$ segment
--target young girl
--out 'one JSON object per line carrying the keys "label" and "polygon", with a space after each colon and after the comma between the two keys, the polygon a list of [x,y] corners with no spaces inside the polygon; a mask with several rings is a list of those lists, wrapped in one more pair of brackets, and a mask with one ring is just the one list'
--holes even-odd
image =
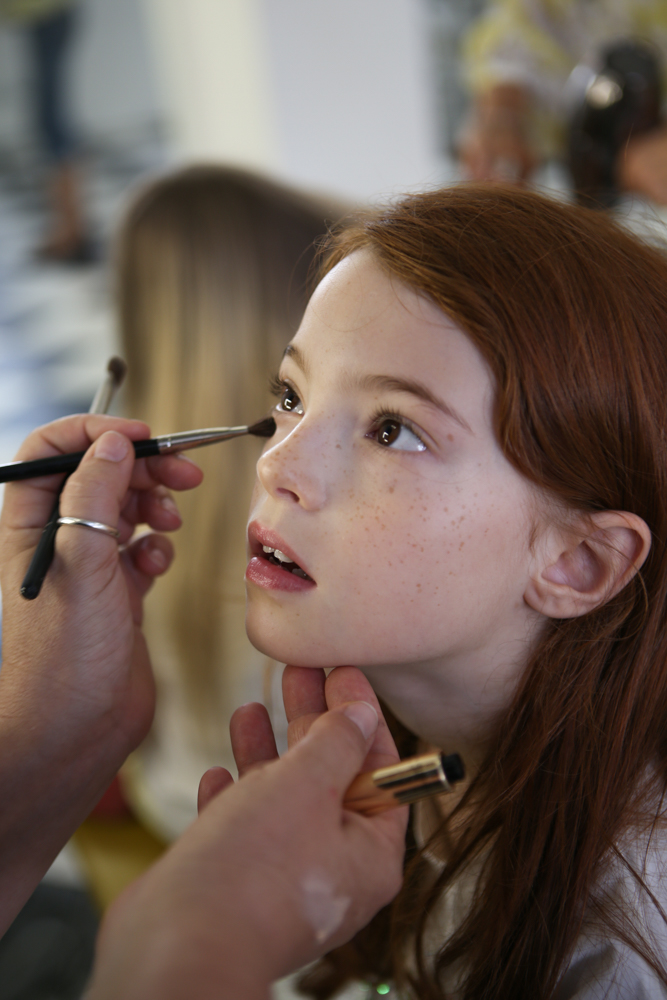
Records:
{"label": "young girl", "polygon": [[601,215],[554,203],[527,191],[498,187],[464,187],[414,196],[359,222],[333,240],[320,283],[279,370],[276,434],[261,457],[249,526],[247,630],[255,646],[280,661],[322,669],[350,662],[361,667],[398,722],[405,754],[430,745],[463,755],[469,780],[463,794],[414,809],[404,890],[351,944],[327,956],[304,980],[310,996],[330,997],[352,978],[379,986],[389,978],[400,995],[428,998],[651,997],[667,995],[667,842],[663,804],[667,771],[667,351],[667,264],[660,252],[641,244]]}

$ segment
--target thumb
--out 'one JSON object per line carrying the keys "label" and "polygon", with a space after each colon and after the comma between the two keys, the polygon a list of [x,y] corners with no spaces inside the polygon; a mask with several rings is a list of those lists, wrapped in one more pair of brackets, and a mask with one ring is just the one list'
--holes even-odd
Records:
{"label": "thumb", "polygon": [[[90,447],[76,471],[70,476],[64,488],[60,504],[61,516],[68,516],[105,524],[112,528],[118,528],[122,503],[128,488],[135,458],[131,441],[124,435],[114,430],[105,432]],[[90,572],[95,566],[95,556],[117,551],[117,542],[109,536],[92,530],[68,529],[57,534],[56,550],[70,561],[81,562]],[[121,537],[121,543],[128,540]]]}
{"label": "thumb", "polygon": [[307,734],[284,758],[285,762],[291,761],[293,767],[308,773],[308,780],[319,783],[337,793],[340,801],[351,782],[361,768],[378,727],[378,714],[373,706],[366,702],[357,701],[345,704],[327,712],[315,721]]}

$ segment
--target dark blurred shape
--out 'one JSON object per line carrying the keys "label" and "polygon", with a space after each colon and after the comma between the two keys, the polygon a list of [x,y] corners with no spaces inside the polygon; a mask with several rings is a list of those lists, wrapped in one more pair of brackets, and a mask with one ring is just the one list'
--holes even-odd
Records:
{"label": "dark blurred shape", "polygon": [[613,206],[619,195],[616,171],[618,153],[631,138],[652,130],[660,124],[661,86],[659,56],[653,48],[645,44],[623,41],[604,50],[602,71],[588,84],[583,101],[576,110],[570,123],[568,139],[568,159],[577,201],[590,207],[605,208]]}
{"label": "dark blurred shape", "polygon": [[64,67],[75,31],[77,12],[74,7],[69,7],[35,21],[28,25],[28,38],[33,53],[36,118],[45,147],[54,163],[72,159],[77,149],[77,142],[64,99]]}
{"label": "dark blurred shape", "polygon": [[52,217],[51,232],[35,253],[40,260],[79,265],[94,263],[99,256],[98,249],[89,233],[84,211],[79,162],[80,151],[69,98],[66,77],[77,33],[79,14],[79,0],[62,0],[52,11],[48,3],[43,11],[38,4],[35,12],[23,14],[33,66],[33,78],[31,98],[37,131],[49,169],[48,191]]}
{"label": "dark blurred shape", "polygon": [[86,893],[80,890],[42,882],[0,942],[0,1000],[81,1000],[92,966],[98,922],[96,913]]}

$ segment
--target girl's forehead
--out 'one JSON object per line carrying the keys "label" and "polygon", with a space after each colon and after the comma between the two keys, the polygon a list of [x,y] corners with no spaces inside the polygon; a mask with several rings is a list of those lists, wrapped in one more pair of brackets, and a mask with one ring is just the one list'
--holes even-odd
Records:
{"label": "girl's forehead", "polygon": [[437,307],[422,295],[387,272],[379,265],[369,250],[359,250],[346,257],[327,274],[317,287],[309,303],[306,313],[306,319],[317,319],[329,326],[341,329],[360,329],[370,323],[383,320],[388,323],[395,321],[405,321],[412,315],[418,316],[432,313],[442,320],[444,315]]}
{"label": "girl's forehead", "polygon": [[487,364],[468,336],[431,300],[385,272],[368,251],[359,251],[346,258],[329,273],[315,291],[300,327],[292,342],[296,352],[294,358],[308,375],[342,383],[367,377],[386,376],[420,381],[435,394],[455,394],[459,405],[478,410],[483,405],[485,412],[492,392],[492,380]]}

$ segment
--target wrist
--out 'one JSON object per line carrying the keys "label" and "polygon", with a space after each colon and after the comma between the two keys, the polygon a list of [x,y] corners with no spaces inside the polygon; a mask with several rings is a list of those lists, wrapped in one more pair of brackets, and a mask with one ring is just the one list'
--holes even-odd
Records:
{"label": "wrist", "polygon": [[13,806],[0,812],[0,882],[4,889],[0,901],[0,934],[6,928],[32,892],[58,853],[83,820],[87,817],[124,759],[125,741],[111,739],[107,731],[93,722],[86,731],[83,726],[75,725],[70,728],[60,720],[68,717],[59,711],[59,703],[46,702],[51,715],[41,706],[31,713],[29,692],[15,691],[3,668],[0,689],[0,798]]}
{"label": "wrist", "polygon": [[135,896],[131,887],[108,912],[98,939],[95,965],[91,984],[85,1000],[116,1000],[120,995],[126,1000],[190,1000],[195,992],[198,1000],[217,1000],[221,997],[240,998],[244,1000],[269,1000],[272,979],[261,966],[261,941],[257,940],[251,944],[239,929],[237,914],[218,911],[214,922],[203,923],[201,906],[188,914],[188,908],[170,907],[165,896],[158,896],[159,906],[143,897],[140,886]]}

